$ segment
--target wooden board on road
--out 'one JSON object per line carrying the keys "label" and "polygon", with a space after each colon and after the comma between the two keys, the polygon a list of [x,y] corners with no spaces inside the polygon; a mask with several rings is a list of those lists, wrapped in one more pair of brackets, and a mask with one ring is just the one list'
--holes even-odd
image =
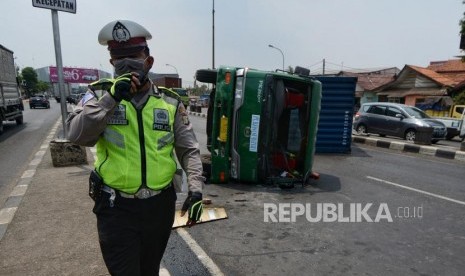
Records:
{"label": "wooden board on road", "polygon": [[[222,207],[218,207],[214,208],[212,207],[206,208],[204,207],[200,222],[197,223],[204,223],[228,218],[227,214],[224,208]],[[188,218],[187,212],[182,218],[181,215],[181,210],[177,210],[175,213],[175,219],[172,228],[173,229],[180,227],[185,227],[187,222],[187,216]]]}

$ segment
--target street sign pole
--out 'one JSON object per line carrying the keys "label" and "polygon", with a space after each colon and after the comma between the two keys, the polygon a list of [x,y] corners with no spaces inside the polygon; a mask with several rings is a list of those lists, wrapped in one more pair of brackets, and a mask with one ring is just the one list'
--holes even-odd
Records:
{"label": "street sign pole", "polygon": [[63,139],[67,139],[67,132],[66,123],[67,112],[66,97],[64,87],[63,66],[61,48],[60,36],[59,27],[58,14],[57,10],[51,10],[54,41],[56,61],[57,67],[58,80],[59,84],[61,109],[62,114],[63,134]]}
{"label": "street sign pole", "polygon": [[61,47],[59,26],[58,15],[58,11],[76,13],[76,0],[62,0],[56,1],[32,0],[32,6],[40,8],[51,9],[53,31],[55,51],[56,60],[57,68],[56,66],[61,102],[62,119],[63,129],[63,135],[62,139],[55,139],[50,142],[50,149],[52,160],[53,167],[87,164],[86,148],[72,143],[67,139],[68,133],[66,126],[67,109],[66,100],[66,94],[64,88],[64,79]]}
{"label": "street sign pole", "polygon": [[63,128],[63,139],[67,139],[67,135],[66,122],[67,112],[66,97],[64,88],[63,65],[62,58],[60,37],[58,15],[58,11],[62,11],[76,14],[76,0],[45,1],[41,0],[32,0],[32,6],[38,8],[51,9],[53,31],[55,51],[59,89],[61,101],[62,120]]}

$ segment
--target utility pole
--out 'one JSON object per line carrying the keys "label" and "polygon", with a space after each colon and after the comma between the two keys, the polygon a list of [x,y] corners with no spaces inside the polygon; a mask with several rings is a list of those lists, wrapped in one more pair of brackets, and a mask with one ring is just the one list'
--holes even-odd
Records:
{"label": "utility pole", "polygon": [[325,75],[325,59],[323,59],[323,70],[322,74]]}
{"label": "utility pole", "polygon": [[213,0],[212,15],[212,69],[215,69],[215,0]]}

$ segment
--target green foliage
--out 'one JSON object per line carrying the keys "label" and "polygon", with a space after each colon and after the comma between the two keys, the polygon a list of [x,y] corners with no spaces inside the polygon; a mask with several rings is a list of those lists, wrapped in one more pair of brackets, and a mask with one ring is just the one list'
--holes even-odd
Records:
{"label": "green foliage", "polygon": [[464,105],[465,103],[465,89],[463,90],[459,93],[456,94],[453,98],[454,104],[460,105]]}
{"label": "green foliage", "polygon": [[26,93],[29,96],[34,93],[37,92],[38,77],[36,72],[35,71],[32,67],[26,67],[22,69],[21,75],[23,80],[24,80]]}
{"label": "green foliage", "polygon": [[195,96],[199,96],[206,93],[209,90],[207,85],[205,84],[201,84],[203,85],[199,86],[196,84],[194,84],[194,88],[189,88],[190,92],[190,95]]}
{"label": "green foliage", "polygon": [[37,91],[39,92],[43,92],[49,90],[50,87],[49,83],[41,81],[38,81],[37,85],[36,86]]}

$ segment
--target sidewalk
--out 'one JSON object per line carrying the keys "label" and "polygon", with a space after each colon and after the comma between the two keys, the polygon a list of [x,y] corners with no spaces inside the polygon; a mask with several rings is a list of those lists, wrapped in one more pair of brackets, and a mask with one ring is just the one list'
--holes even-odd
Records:
{"label": "sidewalk", "polygon": [[[49,149],[47,149],[30,182],[26,185],[21,185],[21,179],[17,186],[25,186],[26,193],[21,197],[10,196],[8,201],[11,206],[18,205],[14,217],[8,225],[5,233],[0,242],[0,275],[109,275],[101,257],[96,228],[96,219],[92,212],[93,203],[87,194],[89,173],[92,167],[88,165],[58,168],[53,167]],[[90,165],[92,163],[92,155],[88,149],[88,159]]]}

